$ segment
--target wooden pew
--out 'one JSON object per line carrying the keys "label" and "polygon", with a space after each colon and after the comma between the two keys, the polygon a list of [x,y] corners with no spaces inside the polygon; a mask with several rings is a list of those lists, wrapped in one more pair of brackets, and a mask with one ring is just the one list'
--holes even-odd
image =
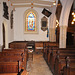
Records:
{"label": "wooden pew", "polygon": [[53,50],[53,48],[58,48],[57,44],[56,46],[49,46],[49,49],[47,49],[47,60],[46,60],[49,66],[50,64],[51,54]]}
{"label": "wooden pew", "polygon": [[[58,48],[58,46],[53,47],[55,46],[48,47],[49,45],[49,44],[48,42],[46,47],[46,44],[44,44],[44,49],[43,56],[46,61],[48,64],[50,68],[54,75],[54,71],[55,67],[54,69],[56,55],[57,55],[56,51],[62,51],[59,53],[62,53],[62,52],[65,53],[64,59],[61,60],[64,60],[65,63],[65,58],[67,55],[71,57],[69,58],[74,58],[75,54],[75,48],[71,48],[73,47],[69,48],[65,49],[67,48],[63,49],[64,48]],[[67,54],[68,51],[69,54]],[[66,53],[65,51],[66,49]],[[62,54],[62,55],[63,55],[64,54]],[[56,73],[55,72],[55,74],[56,74]],[[58,75],[58,74],[57,73],[57,75]]]}
{"label": "wooden pew", "polygon": [[24,53],[25,51],[25,49],[4,49],[1,51],[11,51],[22,52]]}
{"label": "wooden pew", "polygon": [[22,56],[0,56],[0,62],[9,62],[7,61],[12,62],[20,61],[23,62],[24,61]]}
{"label": "wooden pew", "polygon": [[21,69],[22,65],[20,61],[16,61],[18,62],[0,62],[0,75],[2,75],[4,72],[4,74],[7,73],[5,74],[10,73],[8,74],[13,73],[17,73],[14,75],[17,75],[20,71],[21,73]]}
{"label": "wooden pew", "polygon": [[26,57],[26,59],[27,61],[28,49],[4,49],[1,51],[6,52],[18,52],[23,53],[24,57]]}
{"label": "wooden pew", "polygon": [[46,46],[44,49],[43,56],[46,61],[47,59],[47,55],[49,50],[49,46]]}
{"label": "wooden pew", "polygon": [[49,46],[45,46],[43,54],[43,55],[44,58],[49,66],[50,62],[49,64],[50,61],[50,55],[53,49],[54,48],[58,48],[58,46],[51,46],[47,45]]}
{"label": "wooden pew", "polygon": [[0,75],[27,75],[27,71],[26,70],[22,70],[22,64],[19,60],[18,62],[0,62]]}
{"label": "wooden pew", "polygon": [[43,52],[44,50],[43,55],[44,59],[49,51],[47,50],[50,50],[54,47],[58,47],[58,43],[54,42],[44,42],[44,47],[42,48],[44,48]]}
{"label": "wooden pew", "polygon": [[[75,62],[75,54],[69,53],[65,52],[67,53],[61,53],[58,55],[57,56],[55,60],[55,68],[54,66],[55,70],[54,68],[54,74],[56,75],[60,75],[64,72],[61,71],[63,71],[63,67],[66,65],[65,58],[65,57],[70,56],[68,57],[72,60],[70,61],[73,61],[73,58]],[[70,63],[70,65],[71,65],[71,64]],[[74,64],[75,64],[75,63],[74,63]]]}
{"label": "wooden pew", "polygon": [[66,60],[66,64],[63,68],[63,75],[75,75],[75,59],[69,59],[69,57],[67,57]]}
{"label": "wooden pew", "polygon": [[13,52],[7,51],[2,51],[4,52],[0,52],[0,56],[22,56],[22,58],[24,54],[22,53],[24,52],[17,52],[11,51]]}
{"label": "wooden pew", "polygon": [[[14,62],[14,63],[17,62],[18,60],[20,60],[22,64],[22,67],[25,67],[24,69],[26,69],[26,62],[27,62],[27,50],[25,50],[25,47],[26,47],[26,43],[23,42],[21,43],[21,42],[17,42],[17,43],[16,42],[9,45],[11,49],[3,49],[3,51],[2,54],[0,53],[0,57],[1,58],[0,60],[2,64],[2,62],[7,63],[7,62]],[[17,73],[2,73],[2,74],[0,74],[0,75],[26,75],[25,70],[22,72],[18,74]],[[1,55],[3,56],[1,57]],[[4,60],[4,59],[6,59]],[[16,44],[15,43],[16,43]],[[23,69],[23,68],[22,69]]]}
{"label": "wooden pew", "polygon": [[43,52],[43,42],[41,41],[37,42],[35,42],[35,51],[36,53],[40,53]]}
{"label": "wooden pew", "polygon": [[24,68],[25,70],[26,68],[27,63],[27,59],[28,55],[27,57],[28,53],[28,50],[24,49],[3,49],[3,52],[13,52],[14,54],[14,51],[17,55],[18,51],[20,53],[22,53],[23,57],[22,55],[24,62],[23,60]]}
{"label": "wooden pew", "polygon": [[27,42],[21,41],[15,41],[10,43],[9,44],[9,48],[20,49],[25,49],[26,45],[27,47]]}
{"label": "wooden pew", "polygon": [[75,49],[73,48],[63,48],[65,49],[61,48],[55,48],[57,49],[53,49],[50,55],[50,57],[49,66],[52,72],[54,72],[55,59],[57,54],[56,51],[60,51],[60,53],[64,52],[63,53],[69,52],[67,53],[75,53]]}
{"label": "wooden pew", "polygon": [[58,46],[58,43],[54,42],[44,42],[44,47],[45,45],[48,46],[48,45],[51,46]]}

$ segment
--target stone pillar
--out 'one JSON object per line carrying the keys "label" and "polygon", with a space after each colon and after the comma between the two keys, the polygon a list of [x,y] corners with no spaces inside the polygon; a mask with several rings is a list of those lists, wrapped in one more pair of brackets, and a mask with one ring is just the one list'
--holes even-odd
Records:
{"label": "stone pillar", "polygon": [[49,28],[49,41],[52,42],[56,42],[56,39],[55,28]]}
{"label": "stone pillar", "polygon": [[66,48],[66,38],[67,30],[67,26],[60,26],[60,33],[59,37],[60,35],[59,40],[59,48]]}

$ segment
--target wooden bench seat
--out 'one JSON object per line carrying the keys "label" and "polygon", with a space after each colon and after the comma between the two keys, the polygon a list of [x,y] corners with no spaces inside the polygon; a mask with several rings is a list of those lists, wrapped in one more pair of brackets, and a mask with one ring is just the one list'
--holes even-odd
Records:
{"label": "wooden bench seat", "polygon": [[0,62],[4,62],[2,61],[6,62],[10,61],[11,62],[19,61],[23,62],[23,57],[21,56],[0,56]]}
{"label": "wooden bench seat", "polygon": [[[20,52],[20,55],[22,52],[22,56],[21,54],[23,60],[24,68],[25,70],[26,68],[28,57],[28,50],[26,49],[3,49],[3,52],[7,52],[7,56],[9,52],[10,57],[12,55],[15,55],[16,56],[18,52],[18,57]],[[10,52],[12,52],[12,54],[10,56]],[[13,54],[14,53],[16,54]]]}
{"label": "wooden bench seat", "polygon": [[7,51],[3,51],[5,52],[0,52],[0,56],[23,56],[24,55],[23,52],[17,52],[11,51],[13,52]]}
{"label": "wooden bench seat", "polygon": [[[27,57],[24,55],[24,56],[21,55],[20,54],[17,54],[17,52],[14,53],[13,51],[12,53],[11,52],[2,52],[2,54],[0,55],[0,62],[8,62],[9,61],[9,62],[16,62],[16,61],[21,61],[22,62],[22,66],[23,68],[26,69],[26,65],[27,65]],[[1,55],[3,55],[2,57]],[[11,56],[10,53],[11,53]],[[16,54],[16,55],[15,55]]]}
{"label": "wooden bench seat", "polygon": [[58,46],[49,46],[49,45],[44,48],[43,56],[47,63],[49,64],[50,60],[50,55],[53,49],[54,48],[58,48]]}
{"label": "wooden bench seat", "polygon": [[18,75],[18,73],[0,73],[0,75]]}
{"label": "wooden bench seat", "polygon": [[22,64],[19,60],[18,62],[0,62],[0,75],[27,75],[27,71],[25,70],[22,71]]}
{"label": "wooden bench seat", "polygon": [[20,49],[26,49],[24,48],[28,45],[27,44],[26,42],[22,42],[14,41],[16,42],[9,43],[9,48]]}
{"label": "wooden bench seat", "polygon": [[0,73],[19,73],[21,70],[22,65],[20,61],[16,62],[0,62]]}
{"label": "wooden bench seat", "polygon": [[25,52],[25,49],[4,49],[1,51],[5,52],[3,51],[14,51],[21,52]]}
{"label": "wooden bench seat", "polygon": [[61,54],[57,56],[55,60],[54,73],[56,75],[61,75],[63,68],[66,64],[65,57],[67,57],[67,55],[70,59],[70,66],[74,66],[75,64],[75,54],[70,54],[66,53],[68,54]]}
{"label": "wooden bench seat", "polygon": [[[50,55],[49,68],[50,66],[51,70],[53,70],[55,62],[55,60],[57,53],[55,52],[60,51],[60,55],[61,53],[66,55],[66,53],[68,53],[72,54],[73,53],[74,54],[75,53],[75,49],[71,48],[72,49],[67,50],[69,49],[59,49],[55,50],[57,49],[52,50],[51,54]],[[69,56],[70,56],[70,55],[69,54]]]}
{"label": "wooden bench seat", "polygon": [[[60,51],[65,53],[68,52],[68,53],[71,53],[74,54],[75,53],[75,48],[58,48],[58,46],[52,46],[52,47],[49,46],[49,47],[48,46],[44,48],[44,53],[43,53],[43,56],[52,71],[52,67],[54,67],[54,64],[55,64],[55,59],[57,54],[56,51]],[[67,51],[65,52],[65,51]],[[52,72],[53,72],[53,71]]]}
{"label": "wooden bench seat", "polygon": [[63,75],[75,75],[75,59],[69,59],[69,57],[66,61],[66,64],[63,68]]}
{"label": "wooden bench seat", "polygon": [[44,46],[49,46],[47,45],[52,46],[58,46],[58,43],[54,42],[44,42]]}

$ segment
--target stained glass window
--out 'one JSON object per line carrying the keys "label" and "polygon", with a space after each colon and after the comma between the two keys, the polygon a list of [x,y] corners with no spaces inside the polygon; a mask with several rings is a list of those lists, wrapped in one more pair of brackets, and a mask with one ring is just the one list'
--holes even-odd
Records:
{"label": "stained glass window", "polygon": [[26,16],[26,31],[36,31],[36,16],[31,10]]}

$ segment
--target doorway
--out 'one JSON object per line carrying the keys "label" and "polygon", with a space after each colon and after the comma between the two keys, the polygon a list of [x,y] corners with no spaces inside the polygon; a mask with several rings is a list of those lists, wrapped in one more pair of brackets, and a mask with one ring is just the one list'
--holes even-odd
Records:
{"label": "doorway", "polygon": [[5,48],[5,27],[3,22],[2,26],[3,30],[3,48]]}
{"label": "doorway", "polygon": [[72,32],[67,32],[67,42],[66,40],[67,45],[74,45],[74,37]]}

